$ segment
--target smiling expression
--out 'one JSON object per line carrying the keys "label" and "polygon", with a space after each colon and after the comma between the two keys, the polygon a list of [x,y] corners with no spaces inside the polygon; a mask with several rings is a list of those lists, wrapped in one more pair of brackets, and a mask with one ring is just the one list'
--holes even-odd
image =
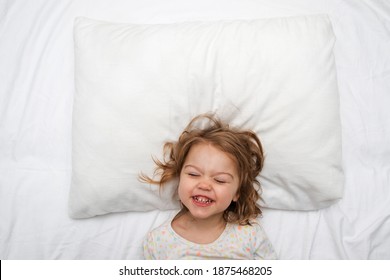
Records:
{"label": "smiling expression", "polygon": [[178,192],[181,202],[186,206],[193,217],[199,219],[205,219],[222,216],[224,212],[232,202],[238,200],[239,178],[237,165],[232,156],[222,151],[211,144],[207,143],[199,143],[192,146],[187,156],[181,171]]}

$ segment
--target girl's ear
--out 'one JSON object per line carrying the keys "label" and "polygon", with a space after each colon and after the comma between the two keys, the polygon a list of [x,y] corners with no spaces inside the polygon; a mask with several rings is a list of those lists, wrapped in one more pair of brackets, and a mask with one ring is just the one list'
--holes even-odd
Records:
{"label": "girl's ear", "polygon": [[233,198],[233,200],[231,201],[237,202],[240,196],[239,191],[239,189]]}

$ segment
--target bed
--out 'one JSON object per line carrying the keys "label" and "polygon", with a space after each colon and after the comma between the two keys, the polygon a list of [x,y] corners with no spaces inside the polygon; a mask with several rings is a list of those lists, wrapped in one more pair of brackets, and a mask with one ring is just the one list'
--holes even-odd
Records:
{"label": "bed", "polygon": [[[339,115],[342,177],[338,178],[342,185],[329,203],[303,209],[276,207],[264,207],[261,221],[280,259],[390,259],[390,13],[390,3],[385,0],[341,0],[337,1],[281,0],[270,1],[236,0],[133,1],[125,0],[72,0],[50,1],[5,0],[0,2],[0,244],[0,259],[143,259],[142,241],[149,230],[159,225],[176,212],[173,205],[152,202],[146,209],[128,207],[128,211],[117,211],[107,207],[103,212],[75,209],[74,202],[79,195],[72,192],[76,162],[74,154],[75,146],[75,112],[81,117],[84,112],[77,111],[75,81],[83,71],[92,71],[99,66],[93,65],[87,69],[80,66],[75,45],[75,26],[81,23],[80,31],[94,24],[110,24],[161,25],[189,22],[243,21],[270,20],[281,18],[312,17],[325,17],[331,25],[335,40],[332,44],[337,79]],[[148,171],[146,163],[139,162],[139,171]],[[140,198],[136,197],[132,201],[122,202],[133,207]],[[194,96],[194,100],[183,100],[185,104],[198,104]],[[149,112],[153,118],[163,118],[167,113],[154,116]],[[158,155],[159,149],[151,150],[149,154]],[[119,203],[120,196],[113,201]],[[150,156],[144,162],[152,161]],[[136,121],[142,123],[142,117]]]}

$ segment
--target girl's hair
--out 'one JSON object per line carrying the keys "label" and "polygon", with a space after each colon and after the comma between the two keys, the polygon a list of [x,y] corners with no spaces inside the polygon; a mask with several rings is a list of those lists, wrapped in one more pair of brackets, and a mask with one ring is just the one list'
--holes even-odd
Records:
{"label": "girl's hair", "polygon": [[[204,114],[196,117],[191,121],[180,136],[177,142],[167,142],[164,146],[164,159],[161,161],[153,159],[157,166],[155,170],[155,175],[158,175],[159,179],[155,180],[143,174],[140,175],[140,179],[144,182],[164,186],[164,184],[180,177],[181,171],[186,158],[191,147],[198,143],[209,143],[220,150],[229,154],[235,159],[237,165],[239,177],[239,197],[236,202],[232,202],[224,214],[225,221],[243,225],[250,224],[250,220],[256,217],[262,213],[257,203],[260,198],[261,187],[257,177],[263,167],[264,159],[262,146],[260,140],[254,132],[249,130],[242,130],[231,127],[211,114]],[[189,210],[183,205],[182,211],[178,215],[183,214]]]}

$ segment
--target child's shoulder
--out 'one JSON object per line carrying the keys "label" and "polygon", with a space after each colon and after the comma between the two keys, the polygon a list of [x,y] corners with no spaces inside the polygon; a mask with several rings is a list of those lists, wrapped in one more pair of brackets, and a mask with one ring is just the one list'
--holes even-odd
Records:
{"label": "child's shoulder", "polygon": [[263,228],[259,222],[258,220],[254,219],[252,220],[250,220],[249,224],[242,225],[234,223],[230,224],[231,229],[235,231],[243,234],[247,234],[256,235],[261,234],[264,232]]}
{"label": "child's shoulder", "polygon": [[164,230],[168,228],[169,228],[169,227],[171,223],[172,219],[170,219],[170,218],[166,220],[158,226],[151,230],[152,231],[157,231]]}
{"label": "child's shoulder", "polygon": [[261,228],[261,227],[260,223],[258,219],[250,219],[247,224],[232,223],[230,224],[237,226],[235,227],[244,228]]}
{"label": "child's shoulder", "polygon": [[148,238],[154,237],[162,235],[166,235],[170,233],[170,225],[171,219],[168,219],[158,226],[150,230],[147,235],[148,235]]}

